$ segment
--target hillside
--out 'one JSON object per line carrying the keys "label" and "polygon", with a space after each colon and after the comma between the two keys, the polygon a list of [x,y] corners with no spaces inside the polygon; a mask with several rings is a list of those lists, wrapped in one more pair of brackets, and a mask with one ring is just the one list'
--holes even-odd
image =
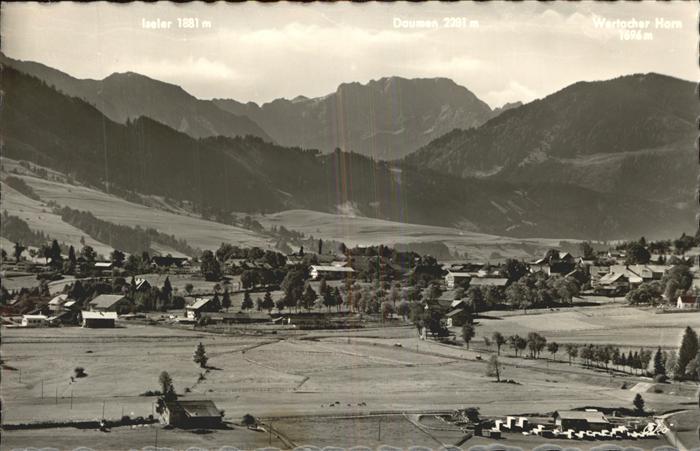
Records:
{"label": "hillside", "polygon": [[113,74],[101,80],[77,79],[67,74],[39,63],[14,60],[0,54],[0,62],[41,79],[45,83],[70,96],[80,98],[93,105],[106,116],[115,122],[124,123],[142,116],[146,116],[196,138],[200,138],[219,135],[232,137],[237,136],[253,135],[268,140],[272,140],[257,124],[247,117],[225,112],[209,101],[197,99],[179,86],[152,79],[142,75],[130,72]]}
{"label": "hillside", "polygon": [[[13,160],[3,159],[4,176],[11,170],[14,176],[23,179],[40,197],[39,201],[31,199],[3,184],[0,209],[24,220],[31,229],[79,249],[83,240],[100,254],[108,257],[112,247],[91,237],[83,231],[63,221],[48,204],[64,206],[90,212],[98,218],[116,224],[145,229],[151,228],[187,241],[189,245],[202,249],[216,249],[222,241],[241,246],[274,247],[272,240],[248,230],[201,219],[181,211],[147,207],[87,187],[69,183],[57,173],[52,173],[49,180],[32,175]],[[530,258],[558,245],[558,240],[516,239],[484,234],[464,232],[459,229],[394,222],[362,217],[354,217],[304,210],[291,210],[283,212],[255,217],[264,227],[279,226],[320,238],[345,242],[348,246],[386,244],[418,244],[444,243],[450,252],[466,253],[472,258],[495,261],[500,257]],[[180,253],[159,243],[153,243],[151,250],[163,254],[182,255]],[[6,240],[2,247],[11,254],[13,243]]]}
{"label": "hillside", "polygon": [[[220,243],[225,241],[240,246],[258,246],[264,248],[273,248],[269,240],[249,230],[205,220],[190,215],[149,207],[131,202],[88,187],[57,180],[50,180],[28,175],[11,160],[3,159],[3,170],[8,171],[20,171],[20,175],[12,174],[23,179],[39,197],[39,201],[31,199],[14,190],[3,183],[0,210],[5,211],[26,221],[32,230],[43,231],[46,235],[64,243],[80,248],[82,238],[98,252],[106,256],[111,252],[112,247],[93,239],[86,233],[64,222],[59,215],[53,214],[50,204],[64,206],[83,211],[88,211],[98,218],[116,224],[145,229],[154,228],[160,232],[186,240],[189,245],[202,249],[213,249],[218,247]],[[159,243],[154,243],[154,249],[163,254],[179,255],[180,253]]]}
{"label": "hillside", "polygon": [[652,73],[626,76],[599,82],[579,82],[547,97],[505,112],[477,129],[457,130],[433,141],[406,159],[407,163],[465,177],[472,176],[518,182],[566,182],[598,191],[653,199],[686,208],[693,202],[697,166],[692,144],[697,134],[694,123],[699,112],[694,83]]}
{"label": "hillside", "polygon": [[678,211],[665,205],[627,196],[602,194],[587,189],[558,183],[518,184],[495,180],[466,179],[444,175],[406,164],[379,162],[355,153],[336,152],[320,156],[317,151],[283,147],[252,137],[194,139],[157,122],[143,117],[124,125],[108,120],[94,107],[78,99],[65,96],[34,78],[6,66],[3,72],[6,108],[2,110],[6,157],[31,161],[64,173],[84,183],[109,192],[136,192],[168,198],[191,204],[193,210],[207,217],[234,211],[269,213],[292,209],[306,209],[329,213],[350,212],[356,215],[407,223],[439,225],[492,234],[522,237],[611,238],[670,235],[693,228]]}
{"label": "hillside", "polygon": [[253,103],[244,104],[231,99],[214,99],[215,103],[225,110],[235,114],[248,116],[262,126],[281,145],[320,149],[325,154],[337,148],[385,160],[400,158],[433,139],[456,128],[471,128],[483,123],[494,115],[489,106],[464,87],[444,78],[418,79],[407,79],[399,77],[387,77],[365,83],[342,83],[335,92],[323,97],[309,99],[301,96],[291,100],[279,99],[260,105]]}

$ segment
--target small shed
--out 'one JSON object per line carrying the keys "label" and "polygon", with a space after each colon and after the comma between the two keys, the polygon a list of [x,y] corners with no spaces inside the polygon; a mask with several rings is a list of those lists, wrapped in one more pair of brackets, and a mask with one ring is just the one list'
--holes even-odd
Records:
{"label": "small shed", "polygon": [[570,429],[577,431],[599,431],[609,428],[610,424],[607,418],[599,411],[587,410],[585,411],[558,411],[554,412],[553,419],[557,428],[564,431]]}
{"label": "small shed", "polygon": [[169,425],[182,428],[218,428],[222,426],[223,420],[223,414],[211,400],[169,400],[164,402],[161,418],[162,422]]}
{"label": "small shed", "polygon": [[91,328],[114,328],[118,318],[116,312],[105,312],[85,311],[81,311],[82,327]]}

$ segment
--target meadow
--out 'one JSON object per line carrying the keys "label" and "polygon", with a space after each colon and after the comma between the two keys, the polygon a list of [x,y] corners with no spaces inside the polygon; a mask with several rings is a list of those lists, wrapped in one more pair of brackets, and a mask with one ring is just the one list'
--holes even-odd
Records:
{"label": "meadow", "polygon": [[[101,417],[118,418],[123,414],[143,416],[153,413],[155,398],[140,394],[158,388],[158,374],[165,369],[172,375],[176,390],[186,398],[214,399],[233,429],[212,432],[203,436],[176,430],[160,430],[162,443],[211,447],[236,444],[258,446],[267,438],[235,427],[245,413],[268,419],[295,444],[326,445],[341,437],[343,446],[384,443],[404,447],[407,441],[437,448],[436,442],[400,415],[430,411],[444,411],[471,406],[479,407],[482,415],[500,416],[531,413],[546,414],[555,410],[587,406],[630,407],[637,383],[651,381],[642,377],[613,375],[568,364],[562,355],[557,360],[512,358],[507,350],[501,354],[502,376],[517,383],[498,383],[486,375],[486,351],[481,345],[469,349],[418,339],[414,326],[334,331],[298,331],[290,335],[282,330],[273,335],[216,334],[200,331],[123,323],[124,327],[111,330],[95,330],[72,327],[41,329],[3,328],[3,393],[6,423],[68,419],[96,419]],[[132,433],[117,428],[111,439],[98,432],[78,431],[62,428],[55,433],[69,444],[74,434],[91,443],[113,443],[114,437],[121,437],[132,447],[150,446],[155,432],[147,427]],[[648,408],[660,413],[692,404],[692,390],[655,392],[651,388],[643,393]],[[539,329],[549,338],[561,320],[562,311],[532,315],[527,327]],[[607,332],[610,344],[637,340],[635,328],[621,328]],[[205,344],[211,368],[206,372],[191,360],[198,342]],[[601,313],[592,317],[601,329],[614,318],[617,307],[599,307]],[[376,419],[351,421],[342,418],[384,414],[382,439],[375,438]],[[26,432],[7,431],[7,443],[25,443]],[[536,439],[511,437],[498,444],[537,444]],[[486,320],[477,327],[477,341],[493,327]],[[568,332],[572,340],[590,331],[591,327],[579,327]],[[88,377],[71,380],[75,366],[84,367]],[[497,442],[476,438],[465,443],[464,447]],[[520,317],[490,320],[502,326]],[[39,446],[48,437],[43,430],[35,436]],[[670,324],[664,325],[664,315],[654,315],[661,318],[656,326],[674,329]],[[646,449],[648,441],[634,445]],[[448,445],[454,437],[442,438]]]}

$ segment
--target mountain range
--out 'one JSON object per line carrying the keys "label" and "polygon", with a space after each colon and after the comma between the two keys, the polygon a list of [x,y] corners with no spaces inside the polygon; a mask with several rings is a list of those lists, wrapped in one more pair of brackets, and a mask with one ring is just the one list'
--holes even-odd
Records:
{"label": "mountain range", "polygon": [[466,88],[447,78],[408,79],[399,77],[386,77],[363,84],[357,83],[345,83],[340,85],[335,92],[320,98],[297,97],[291,100],[279,99],[260,105],[253,103],[244,103],[228,99],[214,99],[215,103],[223,109],[232,113],[249,117],[262,126],[275,141],[283,145],[318,149],[327,152],[337,148],[370,156],[376,159],[389,160],[403,157],[436,138],[456,128],[466,129],[476,127],[516,104],[509,104],[495,111]]}
{"label": "mountain range", "polygon": [[101,80],[85,79],[78,79],[58,70],[36,62],[14,60],[0,53],[0,63],[6,66],[11,66],[24,73],[35,76],[69,96],[79,98],[93,105],[108,118],[119,123],[124,123],[142,116],[150,117],[172,128],[196,138],[222,135],[230,137],[252,135],[271,140],[265,131],[250,118],[224,111],[209,101],[198,99],[188,93],[179,86],[157,80],[132,72],[114,73]]}
{"label": "mountain range", "polygon": [[466,88],[447,78],[411,79],[388,77],[366,83],[342,83],[334,93],[318,98],[296,97],[292,100],[280,99],[261,105],[228,99],[201,100],[191,95],[179,86],[157,80],[132,72],[114,73],[101,80],[79,79],[37,62],[15,60],[0,54],[0,62],[36,77],[70,96],[81,98],[96,107],[106,116],[119,124],[144,115],[196,138],[222,135],[230,137],[252,135],[287,146],[318,149],[327,154],[337,148],[385,160],[400,158],[453,129],[475,127],[520,103],[512,103],[493,110]]}
{"label": "mountain range", "polygon": [[433,141],[406,158],[406,163],[457,176],[509,181],[513,183],[555,182],[572,184],[601,192],[638,197],[687,208],[693,203],[697,174],[697,156],[692,144],[697,136],[696,118],[700,112],[694,83],[654,73],[630,75],[604,81],[576,83],[546,97],[507,111],[478,128],[469,130],[455,130]]}
{"label": "mountain range", "polygon": [[[538,180],[515,183],[493,178],[484,179],[443,172],[412,164],[411,160],[388,162],[380,161],[352,152],[335,151],[328,154],[296,147],[285,147],[251,136],[233,138],[221,136],[197,139],[148,117],[140,117],[122,124],[107,117],[95,106],[59,91],[41,80],[5,65],[2,72],[5,106],[2,111],[4,142],[3,154],[10,158],[31,161],[63,172],[86,184],[116,193],[129,191],[162,196],[192,205],[192,209],[207,217],[232,211],[273,212],[297,208],[334,213],[340,212],[410,223],[454,226],[466,230],[521,237],[559,237],[604,239],[674,234],[689,229],[688,211],[640,196],[600,192],[566,183]],[[510,117],[528,105],[504,112],[500,117]],[[482,126],[498,121],[498,116]]]}

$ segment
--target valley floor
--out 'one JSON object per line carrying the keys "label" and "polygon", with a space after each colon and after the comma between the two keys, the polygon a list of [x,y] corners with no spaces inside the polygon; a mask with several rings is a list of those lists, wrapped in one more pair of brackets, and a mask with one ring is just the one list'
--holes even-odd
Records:
{"label": "valley floor", "polygon": [[[175,388],[187,398],[210,398],[223,410],[231,428],[206,434],[164,429],[160,426],[115,429],[108,433],[67,428],[4,432],[2,448],[52,445],[68,450],[80,445],[101,449],[152,446],[158,428],[158,446],[214,448],[229,444],[248,449],[270,444],[270,436],[237,426],[244,413],[268,419],[286,439],[296,444],[353,446],[386,444],[401,446],[416,444],[438,448],[438,442],[410,421],[410,415],[428,411],[446,411],[471,406],[478,407],[482,415],[502,417],[513,414],[546,414],[555,410],[589,406],[631,408],[633,397],[641,391],[649,409],[659,413],[677,409],[696,409],[695,384],[666,384],[655,394],[649,379],[588,369],[566,363],[561,355],[557,360],[513,358],[508,350],[502,350],[503,377],[515,380],[518,384],[498,384],[485,375],[488,352],[478,341],[497,327],[504,333],[527,317],[531,328],[539,327],[548,338],[555,333],[547,324],[568,330],[569,341],[585,340],[592,329],[563,322],[561,311],[484,320],[477,326],[477,340],[470,349],[417,339],[414,326],[336,331],[311,331],[292,334],[240,335],[218,335],[197,331],[138,325],[109,330],[85,329],[74,327],[38,329],[3,328],[3,422],[10,424],[54,420],[91,420],[103,417],[117,419],[123,415],[144,416],[154,413],[155,398],[139,395],[158,388],[158,374],[165,369],[173,377]],[[673,337],[688,323],[697,329],[700,324],[693,316],[648,314],[653,330],[666,329],[660,337]],[[597,337],[608,342],[638,344],[638,331],[630,322]],[[469,439],[462,447],[492,443],[530,448],[538,445],[538,439],[507,435],[501,442],[480,438]],[[622,315],[619,305],[578,314],[602,325]],[[203,370],[192,362],[193,349],[201,341],[206,347],[212,368],[197,382]],[[664,444],[658,440],[628,445],[648,449]],[[84,367],[88,377],[70,380],[76,366]],[[457,442],[453,432],[436,439],[447,445]],[[575,442],[570,445],[591,448],[596,442]],[[375,436],[377,423],[381,422],[381,436]],[[285,447],[278,441],[272,437],[272,446]],[[658,345],[652,335],[647,346]],[[687,443],[688,450],[700,443]],[[680,439],[691,441],[690,433]]]}

